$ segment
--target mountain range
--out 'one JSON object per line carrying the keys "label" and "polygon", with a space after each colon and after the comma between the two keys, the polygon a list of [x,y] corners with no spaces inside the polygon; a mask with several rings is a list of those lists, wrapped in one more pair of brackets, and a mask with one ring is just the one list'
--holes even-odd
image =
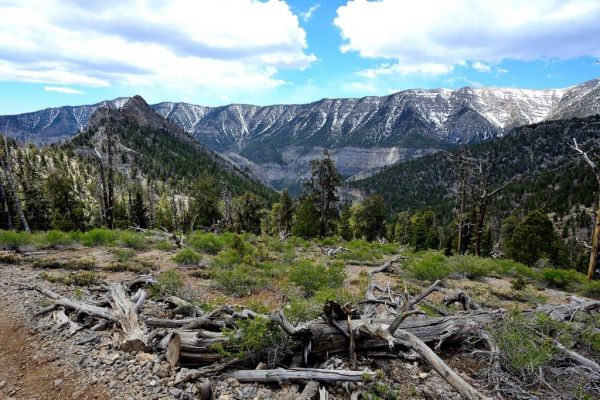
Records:
{"label": "mountain range", "polygon": [[[542,90],[468,87],[457,89],[406,90],[382,97],[371,96],[358,99],[324,99],[310,104],[259,106],[238,104],[216,107],[209,107],[183,103],[164,102],[150,106],[161,116],[176,124],[209,149],[219,153],[226,159],[276,188],[293,185],[307,176],[309,161],[328,149],[344,177],[361,178],[399,161],[415,158],[461,143],[475,143],[502,136],[518,127],[539,122],[600,114],[600,78],[567,88]],[[66,106],[17,115],[0,116],[0,126],[8,128],[8,134],[23,141],[41,144],[61,141],[85,129],[93,112],[100,107],[121,108],[130,98],[119,98],[87,106]]]}

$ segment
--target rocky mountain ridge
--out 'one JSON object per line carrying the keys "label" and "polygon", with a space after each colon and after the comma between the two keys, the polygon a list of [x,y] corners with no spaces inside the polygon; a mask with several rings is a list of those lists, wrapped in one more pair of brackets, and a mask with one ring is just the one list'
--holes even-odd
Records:
{"label": "rocky mountain ridge", "polygon": [[[216,107],[209,107],[183,103],[164,102],[151,106],[157,113],[180,126],[209,149],[219,152],[276,187],[286,186],[304,178],[309,160],[321,154],[326,147],[340,166],[341,172],[347,176],[368,174],[401,160],[411,159],[459,143],[471,143],[496,138],[517,127],[548,120],[590,116],[600,112],[600,78],[567,88],[542,90],[495,88],[425,89],[407,90],[381,97],[370,96],[358,99],[324,99],[310,104],[259,106],[238,104]],[[25,141],[47,143],[65,139],[84,128],[94,110],[102,106],[121,108],[128,98],[120,98],[88,106],[53,108],[31,113],[0,117],[0,126],[8,125],[9,134]]]}

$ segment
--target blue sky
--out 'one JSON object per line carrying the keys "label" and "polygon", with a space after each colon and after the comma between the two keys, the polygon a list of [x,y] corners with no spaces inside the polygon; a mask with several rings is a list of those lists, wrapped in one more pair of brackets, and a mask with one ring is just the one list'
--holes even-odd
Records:
{"label": "blue sky", "polygon": [[241,0],[107,0],[100,2],[77,0],[1,0],[0,8],[0,114],[20,113],[53,106],[87,104],[122,96],[143,95],[150,103],[169,100],[208,105],[219,105],[239,102],[256,104],[303,103],[327,97],[357,97],[386,94],[410,88],[481,86],[519,87],[536,89],[565,87],[600,76],[600,2],[596,0],[506,0],[501,2],[488,0],[353,0],[263,1]]}

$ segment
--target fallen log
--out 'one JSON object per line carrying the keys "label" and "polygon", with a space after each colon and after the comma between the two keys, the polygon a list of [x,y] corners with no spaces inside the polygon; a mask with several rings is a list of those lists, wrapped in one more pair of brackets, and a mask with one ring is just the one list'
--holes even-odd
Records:
{"label": "fallen log", "polygon": [[345,382],[353,382],[370,381],[375,378],[375,373],[370,371],[331,370],[326,369],[306,368],[299,368],[289,369],[277,368],[279,369],[257,370],[239,370],[229,373],[228,376],[234,378],[240,382],[263,382],[261,383],[275,382],[279,383],[297,381]]}

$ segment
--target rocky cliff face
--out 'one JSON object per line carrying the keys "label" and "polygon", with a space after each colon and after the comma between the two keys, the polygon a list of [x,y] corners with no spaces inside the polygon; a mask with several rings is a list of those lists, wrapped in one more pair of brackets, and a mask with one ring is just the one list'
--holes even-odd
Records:
{"label": "rocky cliff face", "polygon": [[[342,173],[347,176],[363,176],[400,160],[416,157],[456,143],[472,143],[501,136],[516,127],[548,120],[592,115],[600,112],[600,78],[565,89],[539,90],[467,87],[459,89],[405,90],[385,97],[367,97],[359,99],[324,99],[310,104],[260,106],[236,104],[219,107],[207,107],[183,103],[164,102],[152,106],[157,113],[180,126],[208,148],[225,154],[239,165],[277,187],[301,179],[306,175],[309,159],[319,155],[325,147],[330,150]],[[90,106],[54,108],[20,115],[0,117],[0,126],[9,125],[9,134],[23,140],[44,143],[63,139],[84,128],[92,111],[103,105],[122,107],[126,99],[117,99]]]}

